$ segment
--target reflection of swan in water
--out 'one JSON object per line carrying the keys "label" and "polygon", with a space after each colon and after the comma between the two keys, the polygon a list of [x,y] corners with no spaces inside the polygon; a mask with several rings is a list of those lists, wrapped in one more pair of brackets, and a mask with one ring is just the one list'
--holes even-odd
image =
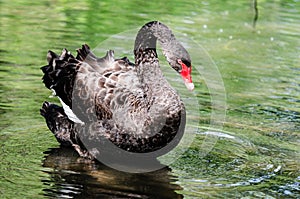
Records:
{"label": "reflection of swan in water", "polygon": [[146,173],[135,174],[118,171],[110,168],[100,163],[95,163],[86,159],[79,157],[74,151],[69,148],[56,148],[46,152],[47,154],[42,166],[46,167],[45,172],[49,174],[49,179],[42,182],[49,188],[44,189],[44,194],[52,198],[116,198],[165,198],[176,199],[183,198],[183,196],[175,192],[175,190],[180,190],[181,186],[171,183],[175,181],[173,176],[170,175],[170,168],[166,167],[157,171]]}

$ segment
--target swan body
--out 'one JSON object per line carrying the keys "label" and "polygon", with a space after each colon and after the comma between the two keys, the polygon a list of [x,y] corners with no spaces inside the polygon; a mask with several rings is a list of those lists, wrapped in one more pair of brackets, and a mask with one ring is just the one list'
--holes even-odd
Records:
{"label": "swan body", "polygon": [[[179,96],[166,80],[160,68],[158,57],[156,51],[156,42],[160,43],[164,54],[171,67],[181,75],[186,86],[191,91],[194,87],[191,77],[191,61],[189,55],[182,45],[178,42],[169,28],[160,22],[154,21],[146,24],[141,28],[137,35],[134,48],[135,62],[130,62],[128,58],[115,59],[113,50],[108,51],[104,57],[99,58],[94,55],[86,44],[77,50],[76,58],[65,48],[59,56],[50,50],[47,56],[48,64],[41,68],[44,74],[43,81],[46,87],[51,90],[60,100],[62,107],[45,101],[40,112],[45,119],[49,128],[61,144],[73,147],[81,156],[93,159],[107,149],[99,147],[109,141],[123,150],[135,153],[146,153],[156,151],[163,148],[172,143],[164,153],[175,147],[179,142],[184,130],[185,122],[185,107]],[[86,143],[92,146],[92,150],[87,147]]]}

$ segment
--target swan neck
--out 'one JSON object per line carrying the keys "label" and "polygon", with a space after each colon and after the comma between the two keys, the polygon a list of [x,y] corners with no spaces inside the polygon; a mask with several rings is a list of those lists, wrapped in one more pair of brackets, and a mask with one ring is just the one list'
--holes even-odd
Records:
{"label": "swan neck", "polygon": [[159,22],[155,21],[146,24],[141,28],[136,37],[134,50],[136,65],[138,65],[141,63],[149,61],[152,62],[158,62],[156,50],[157,41],[159,42],[166,57],[168,59],[169,59],[168,55],[170,54],[166,53],[165,53],[173,49],[176,44],[176,40],[170,29],[166,26]]}

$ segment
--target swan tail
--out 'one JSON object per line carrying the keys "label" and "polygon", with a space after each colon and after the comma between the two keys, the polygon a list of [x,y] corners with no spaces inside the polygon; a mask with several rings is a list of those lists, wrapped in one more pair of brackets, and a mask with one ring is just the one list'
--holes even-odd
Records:
{"label": "swan tail", "polygon": [[[107,78],[102,76],[102,72],[106,70],[113,64],[115,63],[113,56],[113,51],[108,51],[106,55],[102,58],[97,58],[90,50],[89,46],[85,44],[81,48],[77,50],[77,56],[75,57],[65,48],[60,55],[57,54],[50,50],[47,55],[48,65],[40,67],[44,74],[43,77],[43,82],[48,89],[52,90],[54,95],[58,97],[63,107],[65,113],[72,122],[83,124],[85,121],[94,120],[86,117],[86,111],[91,109],[92,111],[94,104],[94,93],[98,88],[93,81],[100,78],[102,80]],[[77,107],[73,107],[75,103]],[[77,106],[79,102],[80,106]]]}
{"label": "swan tail", "polygon": [[57,140],[61,145],[66,146],[71,146],[73,143],[71,139],[71,135],[74,128],[74,123],[70,120],[69,120],[62,107],[56,105],[48,102],[44,102],[41,109],[40,110],[40,114],[45,118],[46,122],[47,125],[49,129],[55,136]]}
{"label": "swan tail", "polygon": [[84,146],[78,138],[76,128],[74,127],[74,123],[70,120],[62,107],[56,105],[49,102],[45,101],[42,106],[40,110],[40,114],[45,118],[47,125],[49,129],[55,136],[55,137],[59,143],[63,146],[72,147],[80,156],[85,158],[92,159],[94,158]]}
{"label": "swan tail", "polygon": [[80,62],[66,49],[64,49],[61,54],[62,55],[58,55],[50,50],[47,55],[48,65],[41,67],[41,69],[44,73],[43,78],[43,82],[48,89],[52,90],[54,94],[60,98],[64,103],[70,107],[72,107],[72,97],[73,87],[76,76],[78,66]]}

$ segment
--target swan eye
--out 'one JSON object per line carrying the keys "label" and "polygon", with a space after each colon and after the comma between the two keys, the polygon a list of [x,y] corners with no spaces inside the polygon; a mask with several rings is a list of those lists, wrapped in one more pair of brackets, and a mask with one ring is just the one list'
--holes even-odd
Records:
{"label": "swan eye", "polygon": [[191,67],[191,63],[189,61],[185,60],[181,60],[181,62],[183,62],[187,67]]}
{"label": "swan eye", "polygon": [[[182,59],[178,59],[177,61],[181,66],[182,67],[183,67],[184,64],[187,68],[189,68],[191,67],[191,63],[189,61]],[[177,71],[181,72],[182,68],[180,70],[179,68]]]}

